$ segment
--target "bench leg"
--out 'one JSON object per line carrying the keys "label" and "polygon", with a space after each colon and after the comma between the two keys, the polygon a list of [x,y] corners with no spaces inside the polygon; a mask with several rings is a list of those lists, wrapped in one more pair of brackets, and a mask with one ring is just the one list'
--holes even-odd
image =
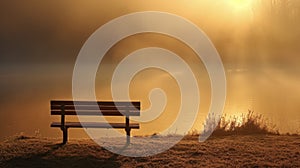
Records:
{"label": "bench leg", "polygon": [[130,144],[130,133],[131,129],[129,128],[130,129],[126,129],[127,140],[127,144]]}
{"label": "bench leg", "polygon": [[63,144],[66,144],[68,140],[68,130],[67,129],[69,128],[65,128],[61,131],[63,131]]}

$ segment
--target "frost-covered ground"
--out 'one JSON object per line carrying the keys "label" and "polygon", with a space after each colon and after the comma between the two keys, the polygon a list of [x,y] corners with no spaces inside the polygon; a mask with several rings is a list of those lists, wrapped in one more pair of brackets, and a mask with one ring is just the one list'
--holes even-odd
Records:
{"label": "frost-covered ground", "polygon": [[[146,157],[128,157],[115,154],[100,146],[91,140],[85,139],[71,139],[67,145],[60,145],[60,139],[41,138],[29,137],[14,137],[0,143],[0,167],[95,167],[206,167],[274,167],[300,167],[300,136],[270,135],[266,136],[262,135],[252,135],[250,136],[221,136],[212,138],[202,143],[198,143],[198,137],[194,136],[189,136],[180,141],[178,144],[166,151],[157,155]],[[143,144],[143,141],[135,142],[139,146],[143,146],[155,149],[160,146],[164,146],[166,142],[161,142],[159,137],[153,138],[153,143]],[[132,149],[125,149],[131,152],[137,152]]]}

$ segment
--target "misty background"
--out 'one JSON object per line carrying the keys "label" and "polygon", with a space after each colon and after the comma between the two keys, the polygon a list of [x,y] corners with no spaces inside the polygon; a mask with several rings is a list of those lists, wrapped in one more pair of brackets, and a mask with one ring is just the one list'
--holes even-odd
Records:
{"label": "misty background", "polygon": [[[259,0],[253,0],[246,6],[236,6],[228,0],[215,0],[182,2],[173,0],[144,2],[131,0],[125,2],[116,0],[108,1],[40,1],[36,0],[20,1],[0,1],[0,120],[0,138],[22,132],[29,134],[34,134],[38,131],[42,136],[60,136],[60,130],[51,128],[49,123],[55,119],[50,116],[49,103],[50,99],[72,99],[72,77],[73,67],[80,49],[89,36],[102,25],[115,18],[129,13],[148,10],[163,11],[173,13],[186,18],[201,28],[213,42],[223,61],[227,78],[227,99],[224,112],[231,115],[238,115],[246,113],[249,109],[261,114],[277,126],[281,132],[297,132],[300,128],[300,65],[300,33],[299,29],[300,1],[296,0],[271,0],[267,1]],[[200,129],[208,111],[210,98],[209,81],[205,68],[191,49],[181,42],[170,37],[153,33],[146,33],[128,37],[120,41],[107,53],[97,73],[96,85],[97,97],[101,100],[107,100],[111,99],[109,87],[112,73],[119,61],[131,52],[140,48],[153,46],[166,48],[174,52],[187,61],[197,76],[201,92],[201,105],[194,129]],[[180,95],[176,84],[172,77],[156,69],[150,69],[138,74],[133,81],[130,92],[133,99],[141,100],[144,108],[150,105],[147,96],[151,88],[159,86],[165,89],[169,101],[164,114],[152,123],[144,123],[141,130],[137,131],[133,134],[151,134],[167,127],[176,115]],[[77,131],[78,135],[70,133],[71,136],[80,137],[83,131]]]}

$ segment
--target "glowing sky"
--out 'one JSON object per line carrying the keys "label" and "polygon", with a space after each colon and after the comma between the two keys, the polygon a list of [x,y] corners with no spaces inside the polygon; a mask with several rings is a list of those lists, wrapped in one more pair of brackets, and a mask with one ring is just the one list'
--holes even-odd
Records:
{"label": "glowing sky", "polygon": [[[245,112],[249,109],[261,114],[276,124],[281,130],[292,132],[300,128],[300,107],[299,103],[300,95],[300,67],[300,50],[299,46],[300,38],[299,26],[300,8],[300,1],[296,0],[281,1],[277,0],[268,1],[258,0],[226,0],[186,1],[167,0],[139,1],[135,0],[121,1],[52,1],[48,0],[43,1],[31,0],[27,1],[0,1],[0,121],[0,137],[10,135],[24,131],[29,134],[33,134],[35,130],[40,130],[41,134],[47,136],[61,135],[59,130],[50,129],[49,124],[54,118],[50,117],[49,106],[49,99],[72,99],[72,71],[78,52],[88,37],[99,27],[113,18],[129,13],[148,10],[170,12],[186,18],[197,25],[209,36],[219,52],[225,68],[228,82],[228,93],[225,108],[226,113],[237,115]],[[189,63],[196,75],[201,91],[201,101],[200,114],[194,128],[199,129],[208,110],[210,97],[208,76],[202,63],[186,45],[179,41],[167,36],[151,33],[147,33],[129,37],[119,42],[107,53],[97,74],[96,85],[98,99],[110,99],[109,88],[111,76],[114,68],[122,58],[131,52],[140,48],[154,46],[166,48],[178,54]],[[152,87],[159,85],[166,90],[170,99],[164,114],[153,123],[145,123],[139,134],[158,132],[169,124],[176,113],[179,95],[177,85],[171,77],[159,70],[151,69],[137,75],[132,84],[131,94],[133,99],[140,99],[146,107],[150,105],[147,96]],[[160,125],[160,128],[152,125]]]}

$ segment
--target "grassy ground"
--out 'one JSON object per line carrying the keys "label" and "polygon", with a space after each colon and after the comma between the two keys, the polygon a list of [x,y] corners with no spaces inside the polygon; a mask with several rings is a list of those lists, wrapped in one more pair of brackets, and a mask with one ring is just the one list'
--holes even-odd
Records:
{"label": "grassy ground", "polygon": [[187,136],[175,146],[168,150],[160,154],[154,156],[135,158],[118,155],[112,153],[94,143],[92,140],[84,139],[79,140],[71,139],[69,143],[65,145],[60,145],[60,139],[39,138],[22,136],[16,137],[0,143],[0,167],[79,167],[169,167],[258,167],[300,167],[300,136],[274,135],[241,135],[239,136],[232,135],[228,136],[223,136],[213,137],[202,143],[198,143],[198,136]]}
{"label": "grassy ground", "polygon": [[[89,139],[71,139],[67,145],[60,145],[61,139],[29,137],[21,135],[12,137],[5,141],[0,143],[0,167],[28,167],[32,168],[39,167],[81,167],[146,167],[300,167],[300,135],[280,135],[273,125],[272,128],[261,115],[256,115],[251,111],[246,115],[242,116],[242,122],[238,122],[237,118],[234,117],[228,120],[222,117],[219,123],[215,116],[210,116],[204,125],[204,135],[213,129],[214,131],[209,139],[203,142],[198,142],[198,136],[192,136],[198,132],[191,133],[173,147],[162,153],[153,156],[145,157],[128,157],[112,153]],[[145,152],[143,148],[154,150],[159,149],[163,146],[168,146],[169,140],[177,136],[170,136],[164,137],[157,135],[149,137],[151,143],[146,143],[142,140],[133,141],[129,147],[123,148],[123,142],[116,139],[105,141],[105,143],[115,142],[120,143],[123,151],[138,153],[140,154]]]}

